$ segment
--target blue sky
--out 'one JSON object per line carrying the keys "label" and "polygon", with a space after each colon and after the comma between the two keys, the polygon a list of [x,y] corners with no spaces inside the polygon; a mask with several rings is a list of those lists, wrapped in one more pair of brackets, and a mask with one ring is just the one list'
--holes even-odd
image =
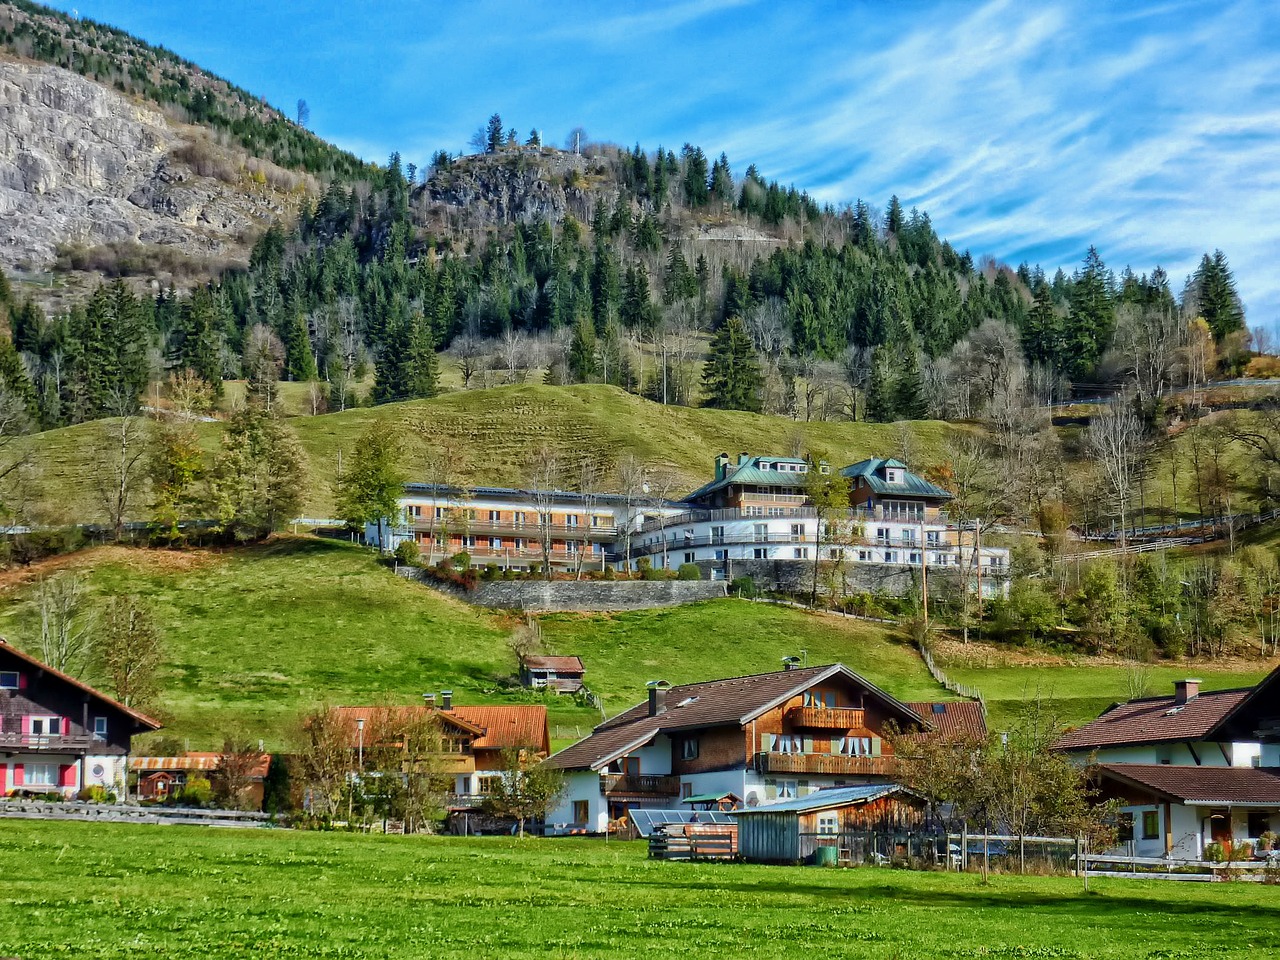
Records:
{"label": "blue sky", "polygon": [[1163,264],[1178,289],[1205,250],[1224,249],[1233,266],[1251,324],[1278,325],[1280,304],[1280,4],[1269,2],[942,2],[681,0],[605,4],[470,0],[443,3],[204,0],[83,0],[55,4],[158,42],[291,112],[298,98],[307,99],[316,133],[380,163],[394,150],[423,166],[436,149],[464,150],[471,134],[495,110],[524,136],[535,126],[552,143],[580,124],[595,139],[673,148],[692,141],[713,155],[726,151],[738,175],[753,161],[763,173],[836,204],[862,198],[881,208],[892,194],[930,213],[938,233],[977,254],[1073,270],[1093,242],[1109,266],[1142,272]]}

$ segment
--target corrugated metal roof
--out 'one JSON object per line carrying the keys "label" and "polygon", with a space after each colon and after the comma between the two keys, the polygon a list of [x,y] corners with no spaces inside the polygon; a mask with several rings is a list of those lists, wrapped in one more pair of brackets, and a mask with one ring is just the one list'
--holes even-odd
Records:
{"label": "corrugated metal roof", "polygon": [[903,793],[916,799],[916,794],[897,784],[889,783],[827,788],[819,790],[806,796],[737,811],[730,812],[731,816],[789,812],[802,813],[835,807],[869,802],[894,793]]}
{"label": "corrugated metal roof", "polygon": [[[952,494],[912,472],[898,460],[875,458],[869,458],[839,470],[842,475],[853,480],[864,479],[874,494],[925,497],[933,499],[951,499]],[[887,466],[903,470],[903,481],[891,483],[885,479],[884,471]]]}

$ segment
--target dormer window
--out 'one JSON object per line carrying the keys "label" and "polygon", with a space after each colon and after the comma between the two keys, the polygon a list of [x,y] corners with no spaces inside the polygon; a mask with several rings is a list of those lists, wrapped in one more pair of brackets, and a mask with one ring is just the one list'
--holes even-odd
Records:
{"label": "dormer window", "polygon": [[898,483],[902,481],[901,471],[895,468],[886,468],[886,481],[889,483]]}

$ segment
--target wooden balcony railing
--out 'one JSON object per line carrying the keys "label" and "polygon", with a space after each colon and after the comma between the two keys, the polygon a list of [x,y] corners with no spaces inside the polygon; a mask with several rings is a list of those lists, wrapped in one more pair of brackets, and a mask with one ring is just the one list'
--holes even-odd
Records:
{"label": "wooden balcony railing", "polygon": [[865,724],[865,711],[860,708],[825,708],[800,706],[791,708],[787,713],[787,718],[793,726],[811,729],[840,730],[863,729]]}
{"label": "wooden balcony railing", "polygon": [[858,775],[892,775],[895,771],[894,757],[857,757],[823,754],[786,754],[769,752],[755,754],[755,769],[759,773]]}
{"label": "wooden balcony railing", "polygon": [[73,735],[69,736],[10,733],[0,733],[0,750],[31,752],[46,752],[53,753],[84,752],[96,748],[104,751],[108,749],[108,743],[91,735]]}
{"label": "wooden balcony railing", "polygon": [[602,778],[603,793],[607,795],[624,794],[663,796],[676,796],[679,792],[679,777],[662,775],[639,775],[609,774]]}

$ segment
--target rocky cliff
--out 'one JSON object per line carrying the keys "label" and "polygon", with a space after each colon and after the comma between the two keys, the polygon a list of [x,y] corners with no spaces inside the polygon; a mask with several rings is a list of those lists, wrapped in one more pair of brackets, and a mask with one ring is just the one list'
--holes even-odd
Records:
{"label": "rocky cliff", "polygon": [[[48,65],[0,57],[0,264],[8,270],[42,270],[53,264],[60,249],[127,245],[164,246],[171,264],[175,256],[206,262],[236,260],[244,256],[246,239],[260,224],[289,212],[302,179],[287,173],[273,185],[259,162],[246,167],[247,159],[212,143],[201,129],[173,123],[155,109],[69,71]],[[216,175],[203,177],[194,167],[208,166]]]}

